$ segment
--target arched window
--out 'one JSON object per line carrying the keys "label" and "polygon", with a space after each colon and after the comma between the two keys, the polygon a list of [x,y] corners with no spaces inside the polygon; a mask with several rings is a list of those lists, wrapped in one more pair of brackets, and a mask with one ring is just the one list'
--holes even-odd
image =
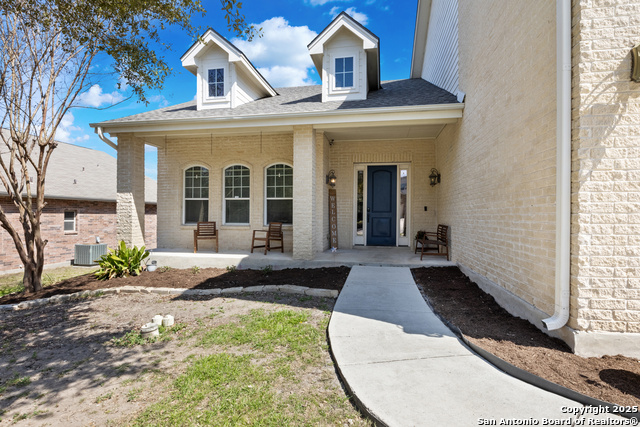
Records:
{"label": "arched window", "polygon": [[194,166],[185,170],[184,179],[184,224],[191,224],[203,221],[208,221],[209,183],[209,172],[207,168],[199,166]]}
{"label": "arched window", "polygon": [[285,164],[277,164],[266,168],[266,223],[275,222],[280,222],[286,224],[292,224],[293,198],[293,168]]}
{"label": "arched window", "polygon": [[225,215],[224,220],[224,224],[249,224],[250,220],[250,169],[241,165],[234,165],[226,168],[224,172],[224,211]]}

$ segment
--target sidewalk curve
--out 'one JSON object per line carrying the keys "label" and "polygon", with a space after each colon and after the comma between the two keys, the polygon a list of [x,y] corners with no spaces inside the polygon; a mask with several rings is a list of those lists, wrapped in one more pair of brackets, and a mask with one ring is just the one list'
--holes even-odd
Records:
{"label": "sidewalk curve", "polygon": [[[471,351],[445,326],[426,304],[414,281],[408,267],[376,267],[354,266],[351,271],[335,305],[328,329],[330,344],[340,375],[361,409],[379,424],[391,426],[471,426],[500,424],[502,420],[513,420],[520,425],[544,425],[545,420],[558,420],[557,425],[572,425],[578,417],[569,412],[582,410],[582,404],[545,391],[507,375]],[[520,424],[535,421],[539,424]]]}

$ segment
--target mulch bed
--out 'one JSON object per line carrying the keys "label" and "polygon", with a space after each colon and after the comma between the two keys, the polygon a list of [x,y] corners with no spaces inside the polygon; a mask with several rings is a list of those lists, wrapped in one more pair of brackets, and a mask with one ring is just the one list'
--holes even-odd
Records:
{"label": "mulch bed", "polygon": [[103,281],[97,280],[92,273],[68,279],[56,284],[45,288],[37,293],[27,294],[23,293],[6,295],[0,299],[0,305],[17,303],[27,300],[50,297],[54,295],[69,294],[82,291],[127,286],[202,289],[208,289],[256,286],[267,285],[295,285],[321,289],[341,290],[350,270],[347,266],[326,268],[308,269],[292,268],[266,272],[262,270],[241,270],[229,271],[217,268],[193,269],[171,269],[165,270],[160,268],[154,272],[142,272],[139,276],[119,278]]}
{"label": "mulch bed", "polygon": [[461,330],[470,341],[517,367],[560,385],[600,400],[620,405],[640,406],[640,362],[636,359],[620,356],[612,356],[583,358],[572,353],[563,341],[549,337],[526,320],[514,317],[496,303],[493,297],[483,291],[456,267],[412,269],[414,277],[436,312]]}

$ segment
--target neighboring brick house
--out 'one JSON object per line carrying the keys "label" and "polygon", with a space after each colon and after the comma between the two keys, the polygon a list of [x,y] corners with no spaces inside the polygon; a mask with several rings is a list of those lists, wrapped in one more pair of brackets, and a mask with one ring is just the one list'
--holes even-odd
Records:
{"label": "neighboring brick house", "polygon": [[[48,240],[45,251],[45,261],[47,265],[56,264],[67,264],[73,260],[75,244],[94,244],[97,236],[112,249],[116,243],[116,159],[104,152],[59,142],[51,157],[46,177],[45,192],[45,200],[47,204],[43,211],[41,227],[43,238]],[[154,248],[156,244],[156,182],[147,176],[145,190],[146,194],[145,217],[146,226],[145,241],[148,247]],[[0,271],[9,271],[18,270],[22,264],[13,241],[8,232],[0,228]],[[22,229],[18,219],[18,211],[4,191],[0,191],[0,205],[21,234]]]}
{"label": "neighboring brick house", "polygon": [[[137,170],[146,143],[159,147],[158,247],[190,247],[194,222],[202,218],[219,221],[221,251],[249,247],[251,231],[278,217],[290,222],[285,243],[295,259],[310,259],[328,247],[327,174],[334,170],[337,180],[339,246],[410,246],[417,229],[434,229],[438,223],[449,224],[452,259],[507,309],[564,340],[581,355],[618,354],[640,356],[640,84],[631,81],[631,48],[640,43],[640,1],[592,0],[486,0],[419,0],[410,80],[379,82],[379,39],[343,12],[309,44],[309,51],[323,85],[273,90],[240,51],[211,29],[182,57],[183,65],[196,76],[192,102],[92,125],[116,138],[122,158],[139,160],[119,163],[118,179],[122,195],[118,215],[126,219],[117,233],[128,242],[142,242],[143,229],[135,203],[142,197],[143,175]],[[440,184],[428,185],[432,167],[440,170]]]}

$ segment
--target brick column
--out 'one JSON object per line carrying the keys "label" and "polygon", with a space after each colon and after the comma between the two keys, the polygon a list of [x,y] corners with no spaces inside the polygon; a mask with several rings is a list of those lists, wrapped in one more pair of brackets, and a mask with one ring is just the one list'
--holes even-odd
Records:
{"label": "brick column", "polygon": [[144,245],[145,221],[145,207],[144,142],[130,134],[118,135],[117,172],[117,241],[123,240],[128,247],[134,245],[140,247]]}
{"label": "brick column", "polygon": [[313,259],[317,247],[314,242],[317,238],[316,193],[315,179],[316,175],[316,149],[315,132],[312,125],[294,126],[293,137],[293,175],[294,179],[293,186],[293,259]]}

